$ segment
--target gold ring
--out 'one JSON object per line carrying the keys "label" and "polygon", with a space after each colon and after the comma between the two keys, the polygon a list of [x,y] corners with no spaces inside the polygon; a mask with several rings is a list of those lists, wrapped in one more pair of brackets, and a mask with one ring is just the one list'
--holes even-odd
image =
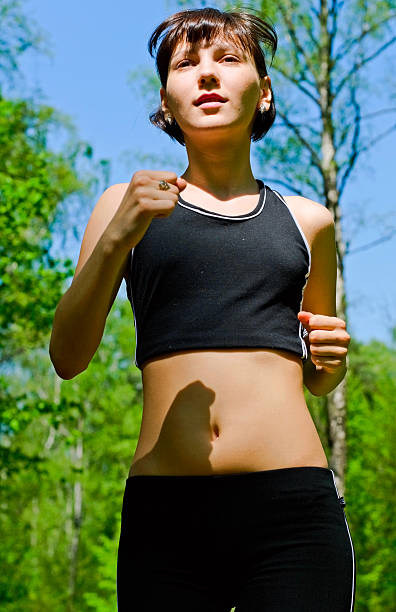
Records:
{"label": "gold ring", "polygon": [[161,180],[159,183],[159,189],[162,190],[166,190],[170,189],[170,185],[164,180]]}

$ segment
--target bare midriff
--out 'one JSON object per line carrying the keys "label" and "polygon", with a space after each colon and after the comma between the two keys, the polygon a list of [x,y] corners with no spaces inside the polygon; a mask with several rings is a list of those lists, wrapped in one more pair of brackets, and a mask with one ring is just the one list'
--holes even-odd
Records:
{"label": "bare midriff", "polygon": [[218,350],[203,350],[173,353],[146,362],[142,371],[143,393],[143,412],[139,438],[129,475],[203,475],[248,472],[302,466],[315,466],[328,468],[328,462],[319,436],[304,397],[302,361],[300,357],[288,351],[260,349],[222,349]]}

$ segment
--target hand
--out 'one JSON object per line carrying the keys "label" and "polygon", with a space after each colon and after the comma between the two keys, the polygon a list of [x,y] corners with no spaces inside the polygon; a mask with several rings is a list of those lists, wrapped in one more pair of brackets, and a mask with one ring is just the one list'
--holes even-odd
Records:
{"label": "hand", "polygon": [[308,332],[309,345],[311,354],[311,359],[317,370],[325,370],[326,372],[333,373],[341,366],[345,366],[346,360],[346,356],[351,337],[347,332],[345,323],[341,318],[301,311],[297,315],[299,320]]}
{"label": "hand", "polygon": [[[187,181],[170,171],[138,170],[133,176],[116,212],[106,230],[113,238],[119,246],[128,250],[136,245],[142,238],[154,217],[168,217],[173,211],[177,203],[179,194],[187,185]],[[160,180],[165,180],[171,187],[167,190],[159,190],[159,184]]]}

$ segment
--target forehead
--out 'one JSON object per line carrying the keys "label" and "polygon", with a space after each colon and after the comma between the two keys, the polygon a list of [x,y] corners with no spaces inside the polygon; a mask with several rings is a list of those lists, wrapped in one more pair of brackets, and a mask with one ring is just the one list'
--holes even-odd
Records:
{"label": "forehead", "polygon": [[196,52],[202,48],[225,49],[233,49],[238,50],[245,55],[249,55],[248,50],[244,48],[244,45],[238,37],[226,37],[218,35],[211,40],[201,39],[194,42],[188,42],[185,38],[176,42],[171,55],[172,58],[184,52]]}

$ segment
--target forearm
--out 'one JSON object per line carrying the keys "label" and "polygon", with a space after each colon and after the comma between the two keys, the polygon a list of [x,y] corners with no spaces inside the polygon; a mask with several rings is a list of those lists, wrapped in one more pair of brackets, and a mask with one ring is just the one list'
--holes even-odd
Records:
{"label": "forearm", "polygon": [[303,369],[303,381],[305,385],[314,396],[322,396],[327,394],[338,386],[338,385],[343,379],[347,371],[347,366],[346,361],[332,373],[330,373],[324,370],[317,370],[309,356],[308,359],[305,363]]}
{"label": "forearm", "polygon": [[90,256],[60,301],[55,312],[49,351],[52,362],[59,376],[66,379],[70,379],[85,370],[99,346],[103,333],[107,316],[121,282],[123,271],[129,251],[118,246],[115,240],[105,232],[99,240]]}

